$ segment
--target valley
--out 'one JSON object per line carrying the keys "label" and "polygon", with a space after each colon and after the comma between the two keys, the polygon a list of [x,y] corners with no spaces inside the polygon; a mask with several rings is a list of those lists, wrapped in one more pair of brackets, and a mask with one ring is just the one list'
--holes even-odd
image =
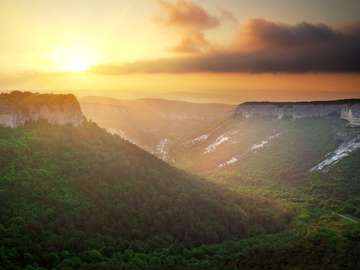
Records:
{"label": "valley", "polygon": [[122,100],[99,97],[85,97],[80,100],[81,106],[85,116],[110,132],[119,135],[124,138],[161,158],[166,159],[169,148],[184,137],[191,136],[200,130],[221,121],[232,114],[235,110],[235,106],[223,104],[199,104],[180,101],[155,99]]}
{"label": "valley", "polygon": [[[264,115],[250,118],[241,118],[232,105],[187,103],[159,100],[119,101],[96,98],[96,103],[80,102],[79,110],[81,123],[52,122],[52,107],[60,119],[64,119],[57,106],[49,107],[50,113],[36,118],[23,118],[25,122],[15,127],[0,126],[0,201],[0,259],[3,269],[122,269],[304,269],[317,269],[325,265],[328,269],[355,269],[359,266],[358,255],[360,207],[359,128],[338,116],[282,118]],[[33,100],[39,99],[48,104],[47,97],[57,102],[62,98],[26,93],[27,101],[12,97],[15,116],[30,106],[32,115],[37,115]],[[133,102],[141,104],[139,112],[134,109]],[[20,93],[13,93],[17,97],[25,97]]]}
{"label": "valley", "polygon": [[[319,102],[300,104],[301,110],[297,109],[293,112],[288,108],[282,118],[267,109],[250,107],[252,117],[243,117],[243,105],[239,105],[237,109],[228,114],[219,114],[217,119],[190,132],[183,128],[179,129],[177,139],[167,146],[166,161],[173,166],[189,171],[246,197],[265,197],[271,207],[285,207],[291,221],[281,233],[259,235],[238,241],[215,245],[210,248],[216,255],[218,249],[225,249],[226,263],[230,269],[292,269],[297,267],[301,269],[316,269],[320,265],[326,265],[327,269],[353,269],[359,263],[356,257],[357,236],[352,238],[359,229],[357,219],[360,215],[358,176],[359,148],[358,139],[360,132],[354,117],[357,113],[357,100],[330,102],[328,110],[326,102]],[[209,251],[202,250],[203,256],[197,257],[201,261],[206,260]],[[337,245],[342,245],[343,250],[332,250]],[[346,113],[352,110],[352,118],[348,118]],[[309,259],[306,262],[302,260],[304,256]]]}
{"label": "valley", "polygon": [[[236,170],[244,174],[249,174],[249,168],[258,168],[265,165],[265,159],[270,159],[275,155],[283,162],[287,159],[288,170],[300,163],[300,158],[308,155],[307,165],[293,172],[294,176],[304,174],[310,170],[323,170],[349,155],[359,147],[358,140],[359,130],[356,126],[359,102],[355,100],[346,100],[325,102],[287,103],[259,103],[251,102],[242,104],[236,107],[230,105],[185,103],[163,100],[141,100],[129,101],[111,100],[99,102],[100,98],[90,98],[91,104],[86,97],[82,103],[85,115],[106,129],[111,133],[115,133],[150,152],[174,166],[204,176],[215,175],[225,175],[228,171],[232,175]],[[136,112],[130,108],[132,103],[141,103],[143,107]],[[112,117],[111,123],[105,121],[106,113]],[[132,115],[136,115],[136,119],[132,121],[125,120]],[[100,116],[96,112],[98,107],[102,107]],[[353,115],[351,119],[347,118],[349,112]],[[124,126],[116,131],[115,126]],[[269,167],[257,171],[267,171]],[[278,152],[285,148],[287,152]],[[151,125],[153,128],[144,128]],[[264,178],[259,175],[257,179]],[[130,138],[127,134],[133,134]],[[256,160],[257,164],[251,164]]]}
{"label": "valley", "polygon": [[0,270],[360,270],[360,0],[278,0],[141,0],[0,0],[0,206]]}

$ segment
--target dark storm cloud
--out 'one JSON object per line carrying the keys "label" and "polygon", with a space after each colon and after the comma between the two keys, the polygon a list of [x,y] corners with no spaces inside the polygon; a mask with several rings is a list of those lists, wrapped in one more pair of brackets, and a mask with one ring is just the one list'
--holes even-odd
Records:
{"label": "dark storm cloud", "polygon": [[360,22],[338,28],[323,24],[302,23],[295,25],[276,23],[261,19],[253,19],[244,24],[234,39],[233,43],[226,49],[205,54],[199,54],[189,57],[161,59],[116,65],[105,65],[94,68],[95,72],[110,74],[143,73],[171,73],[204,72],[224,72],[275,73],[279,72],[286,73],[321,72],[360,72]]}

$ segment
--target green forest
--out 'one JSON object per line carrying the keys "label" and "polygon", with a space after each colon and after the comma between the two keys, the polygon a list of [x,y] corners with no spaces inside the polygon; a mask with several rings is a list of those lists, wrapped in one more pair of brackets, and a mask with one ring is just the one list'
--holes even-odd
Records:
{"label": "green forest", "polygon": [[[15,129],[0,127],[0,269],[159,269],[360,269],[360,213],[359,152],[343,160],[327,172],[304,175],[303,179],[290,184],[283,180],[276,185],[264,180],[256,184],[234,180],[225,185],[204,179],[173,167],[117,136],[109,134],[92,122],[85,122],[79,127],[50,125],[44,122],[26,124]],[[285,177],[266,169],[270,177]],[[321,133],[321,127],[313,131]]]}

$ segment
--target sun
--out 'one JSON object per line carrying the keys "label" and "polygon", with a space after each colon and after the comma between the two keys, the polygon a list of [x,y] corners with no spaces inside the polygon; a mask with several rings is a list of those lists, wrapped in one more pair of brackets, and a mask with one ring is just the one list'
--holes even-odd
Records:
{"label": "sun", "polygon": [[84,72],[88,70],[94,63],[94,58],[92,54],[89,49],[84,48],[72,47],[57,47],[52,51],[50,55],[54,69],[58,71],[67,72]]}
{"label": "sun", "polygon": [[65,63],[64,62],[63,68],[64,70],[78,72],[83,72],[89,69],[90,65],[87,61],[81,58],[73,57],[75,58],[73,58]]}

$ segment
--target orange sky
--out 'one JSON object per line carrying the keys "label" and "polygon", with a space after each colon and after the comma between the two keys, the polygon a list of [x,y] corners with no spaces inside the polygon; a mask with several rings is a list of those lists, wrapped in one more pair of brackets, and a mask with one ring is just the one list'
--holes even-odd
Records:
{"label": "orange sky", "polygon": [[125,98],[152,97],[236,103],[245,100],[275,100],[324,99],[360,97],[360,76],[358,64],[351,60],[359,55],[353,48],[360,44],[358,31],[360,2],[350,0],[346,2],[331,0],[321,0],[297,2],[289,0],[281,0],[270,5],[268,1],[205,0],[170,0],[88,1],[2,0],[0,4],[0,34],[5,42],[0,43],[0,90],[7,91],[16,89],[49,92],[72,92],[80,96],[93,95]]}

